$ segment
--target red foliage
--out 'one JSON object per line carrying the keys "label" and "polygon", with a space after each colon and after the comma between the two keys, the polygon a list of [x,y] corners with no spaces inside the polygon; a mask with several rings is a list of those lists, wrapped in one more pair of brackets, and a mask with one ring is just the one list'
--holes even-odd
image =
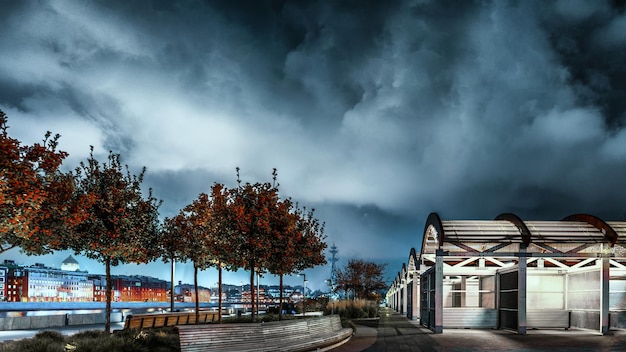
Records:
{"label": "red foliage", "polygon": [[59,135],[52,136],[50,132],[46,134],[42,144],[38,143],[31,146],[23,145],[17,140],[8,135],[7,116],[0,110],[0,253],[17,246],[29,254],[44,254],[56,249],[62,249],[68,246],[67,237],[72,228],[86,217],[81,209],[91,200],[86,197],[75,197],[75,184],[71,173],[63,173],[58,169],[68,154],[57,150]]}

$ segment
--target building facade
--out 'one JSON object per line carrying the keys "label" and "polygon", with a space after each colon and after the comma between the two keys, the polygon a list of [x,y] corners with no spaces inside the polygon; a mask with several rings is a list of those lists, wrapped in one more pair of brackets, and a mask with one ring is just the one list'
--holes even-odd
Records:
{"label": "building facade", "polygon": [[605,221],[589,214],[574,214],[557,221],[524,221],[514,214],[504,213],[491,220],[443,220],[433,212],[426,221],[420,251],[412,250],[407,264],[403,266],[388,291],[386,299],[389,306],[437,333],[441,333],[448,328],[490,328],[509,329],[525,335],[528,329],[555,328],[577,328],[595,330],[605,335],[612,328],[626,328],[626,222]]}

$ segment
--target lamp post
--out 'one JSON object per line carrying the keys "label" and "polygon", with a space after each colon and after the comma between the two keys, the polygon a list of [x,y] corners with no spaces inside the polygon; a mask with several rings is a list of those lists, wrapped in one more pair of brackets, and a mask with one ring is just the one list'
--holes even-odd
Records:
{"label": "lamp post", "polygon": [[256,314],[258,318],[259,312],[259,305],[260,287],[260,268],[257,272],[257,288],[256,307]]}
{"label": "lamp post", "polygon": [[172,258],[171,263],[171,284],[170,291],[171,289],[170,298],[170,313],[174,313],[175,296],[174,298],[175,284],[175,260],[176,259]]}
{"label": "lamp post", "polygon": [[298,275],[303,277],[303,300],[302,298],[303,306],[303,317],[305,317],[306,313],[306,282],[307,282],[306,278],[306,274],[302,273]]}

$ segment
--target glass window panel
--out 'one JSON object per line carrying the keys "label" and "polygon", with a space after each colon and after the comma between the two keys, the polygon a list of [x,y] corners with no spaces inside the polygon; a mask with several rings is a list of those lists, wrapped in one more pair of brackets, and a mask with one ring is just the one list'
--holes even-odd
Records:
{"label": "glass window panel", "polygon": [[609,294],[609,309],[614,310],[626,310],[626,292],[615,292]]}
{"label": "glass window panel", "polygon": [[600,293],[597,291],[590,291],[586,292],[570,292],[568,296],[568,309],[591,309],[598,310],[600,307]]}
{"label": "glass window panel", "polygon": [[564,309],[564,294],[559,292],[559,293],[533,292],[529,292],[527,296],[527,309]]}
{"label": "glass window panel", "polygon": [[550,292],[563,292],[564,288],[564,276],[552,275],[529,275],[527,278],[527,287],[529,291]]}
{"label": "glass window panel", "polygon": [[586,290],[590,288],[600,288],[600,271],[592,271],[590,272],[569,274],[568,279],[569,277],[568,285],[570,291],[581,290]]}

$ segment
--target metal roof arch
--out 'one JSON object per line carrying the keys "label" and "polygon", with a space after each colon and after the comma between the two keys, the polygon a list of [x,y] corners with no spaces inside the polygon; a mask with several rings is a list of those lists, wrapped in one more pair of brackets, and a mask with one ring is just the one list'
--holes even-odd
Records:
{"label": "metal roof arch", "polygon": [[431,227],[435,233],[436,237],[436,245],[439,249],[443,243],[444,233],[443,227],[441,219],[437,213],[434,212],[429,214],[424,228],[421,246],[421,250],[419,253],[419,262],[422,262],[423,255],[428,252],[426,247],[430,243],[429,238],[429,234]]}
{"label": "metal roof arch", "polygon": [[532,234],[524,222],[520,217],[515,214],[511,213],[503,213],[499,215],[493,220],[504,220],[508,221],[512,223],[519,229],[522,239],[522,243],[527,247],[532,240]]}
{"label": "metal roof arch", "polygon": [[410,251],[409,257],[407,263],[407,268],[409,271],[414,270],[419,270],[420,268],[419,255],[418,257],[417,252],[413,246]]}
{"label": "metal roof arch", "polygon": [[561,220],[564,221],[574,221],[585,222],[594,227],[598,229],[611,244],[611,247],[615,245],[619,237],[616,231],[606,222],[600,218],[591,214],[581,213],[569,215]]}

